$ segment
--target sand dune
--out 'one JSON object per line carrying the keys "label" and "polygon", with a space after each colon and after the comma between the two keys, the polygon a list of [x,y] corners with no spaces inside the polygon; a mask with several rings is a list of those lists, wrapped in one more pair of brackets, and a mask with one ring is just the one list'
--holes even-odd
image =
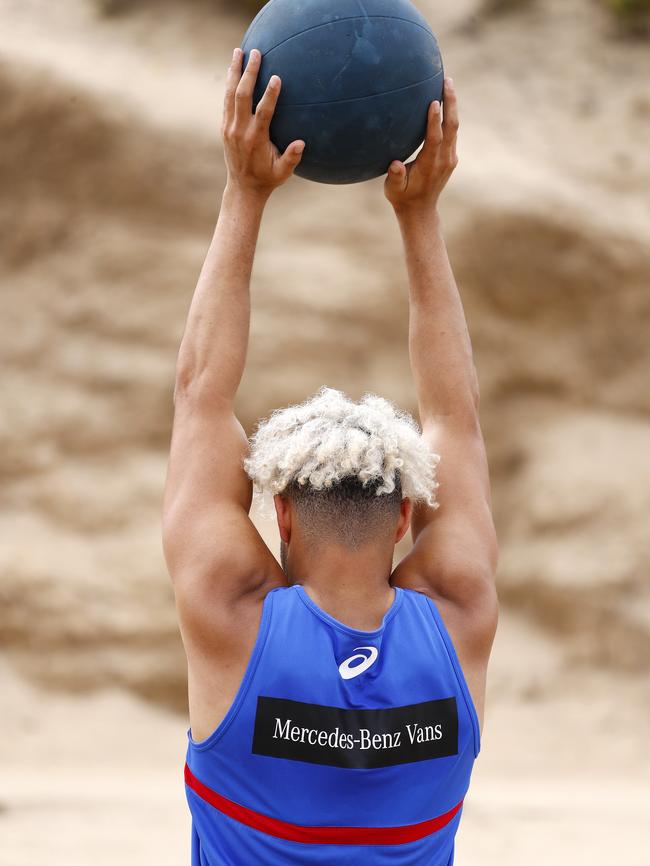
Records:
{"label": "sand dune", "polygon": [[[171,419],[174,364],[189,300],[213,225],[225,176],[217,134],[224,65],[246,22],[209,4],[141,4],[132,14],[104,20],[83,0],[0,2],[0,204],[3,398],[0,419],[1,530],[0,634],[6,687],[0,829],[8,832],[0,866],[52,863],[142,863],[141,834],[158,834],[158,864],[177,862],[185,851],[185,820],[174,773],[185,743],[185,668],[171,592],[160,551],[159,518]],[[501,554],[498,580],[504,615],[493,661],[484,749],[458,855],[469,863],[610,862],[621,854],[616,833],[604,829],[597,845],[591,830],[612,815],[629,840],[626,863],[643,863],[640,804],[648,768],[643,741],[647,728],[650,627],[648,512],[650,507],[648,387],[650,115],[647,44],[616,41],[593,3],[539,2],[514,15],[484,17],[473,2],[435,3],[419,3],[436,27],[463,99],[461,166],[443,205],[449,243],[469,321],[481,385],[482,419],[489,451]],[[255,268],[249,364],[237,403],[246,430],[275,406],[302,399],[325,382],[355,396],[372,389],[416,412],[408,365],[406,277],[396,225],[377,183],[327,189],[296,180],[276,194],[267,212]],[[26,830],[59,800],[48,827],[61,830],[57,849]],[[141,772],[128,772],[137,797],[125,797],[117,765],[141,754]],[[150,801],[165,814],[166,836],[143,804]],[[83,762],[105,783],[101,797],[89,785]],[[278,542],[273,524],[259,523],[274,551]],[[9,748],[18,727],[20,748]]]}

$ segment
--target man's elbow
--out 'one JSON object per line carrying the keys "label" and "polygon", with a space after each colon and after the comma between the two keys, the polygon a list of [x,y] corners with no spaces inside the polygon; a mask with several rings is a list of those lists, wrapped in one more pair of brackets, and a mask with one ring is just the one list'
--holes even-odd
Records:
{"label": "man's elbow", "polygon": [[174,387],[174,403],[181,398],[196,393],[200,388],[201,378],[201,374],[195,365],[178,362],[176,369]]}
{"label": "man's elbow", "polygon": [[223,382],[209,370],[198,370],[194,368],[178,368],[176,375],[173,394],[173,402],[175,409],[181,404],[198,409],[204,409],[214,412],[220,410],[231,413],[233,409],[234,395],[230,394],[229,390],[224,388]]}

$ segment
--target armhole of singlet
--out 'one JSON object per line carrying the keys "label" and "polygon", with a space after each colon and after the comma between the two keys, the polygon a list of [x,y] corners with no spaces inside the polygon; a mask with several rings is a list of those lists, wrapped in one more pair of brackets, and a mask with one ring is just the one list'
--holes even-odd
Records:
{"label": "armhole of singlet", "polygon": [[245,698],[258,665],[269,633],[273,598],[273,592],[283,587],[277,587],[268,592],[263,601],[261,618],[255,643],[240,685],[230,706],[225,716],[212,733],[206,738],[196,742],[191,735],[191,726],[187,731],[187,737],[191,748],[200,751],[210,748],[223,736],[230,725],[234,720]]}
{"label": "armhole of singlet", "polygon": [[435,602],[429,596],[424,595],[432,614],[435,623],[445,645],[468,710],[472,723],[474,738],[474,758],[478,756],[481,744],[480,728],[476,708],[457,654],[450,635]]}

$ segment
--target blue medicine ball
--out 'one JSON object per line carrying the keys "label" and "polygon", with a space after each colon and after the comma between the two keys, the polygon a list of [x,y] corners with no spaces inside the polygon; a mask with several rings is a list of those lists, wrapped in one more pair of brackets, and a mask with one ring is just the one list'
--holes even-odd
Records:
{"label": "blue medicine ball", "polygon": [[273,73],[282,78],[282,89],[270,131],[271,139],[281,152],[295,139],[305,140],[307,146],[296,174],[311,180],[333,184],[357,183],[385,174],[392,159],[406,160],[424,141],[428,107],[434,99],[442,100],[444,72],[437,42],[425,18],[406,0],[270,0],[253,20],[242,42],[245,65],[253,48],[259,49],[263,56],[254,97],[256,107]]}

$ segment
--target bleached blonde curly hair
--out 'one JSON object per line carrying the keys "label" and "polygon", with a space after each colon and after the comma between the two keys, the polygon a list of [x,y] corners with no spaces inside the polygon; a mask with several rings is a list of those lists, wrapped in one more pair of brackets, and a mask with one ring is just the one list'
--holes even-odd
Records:
{"label": "bleached blonde curly hair", "polygon": [[316,491],[331,487],[349,476],[355,476],[365,485],[376,481],[376,495],[389,494],[395,490],[397,469],[403,497],[410,497],[414,503],[425,502],[434,509],[438,507],[435,492],[439,485],[436,479],[436,468],[441,458],[429,449],[414,418],[387,399],[367,391],[356,403],[339,390],[323,385],[314,395],[301,403],[273,411],[269,417],[260,421],[250,441],[250,453],[243,461],[244,468],[254,485],[254,494],[262,513],[271,517],[272,495],[284,492],[291,484],[308,485]]}

